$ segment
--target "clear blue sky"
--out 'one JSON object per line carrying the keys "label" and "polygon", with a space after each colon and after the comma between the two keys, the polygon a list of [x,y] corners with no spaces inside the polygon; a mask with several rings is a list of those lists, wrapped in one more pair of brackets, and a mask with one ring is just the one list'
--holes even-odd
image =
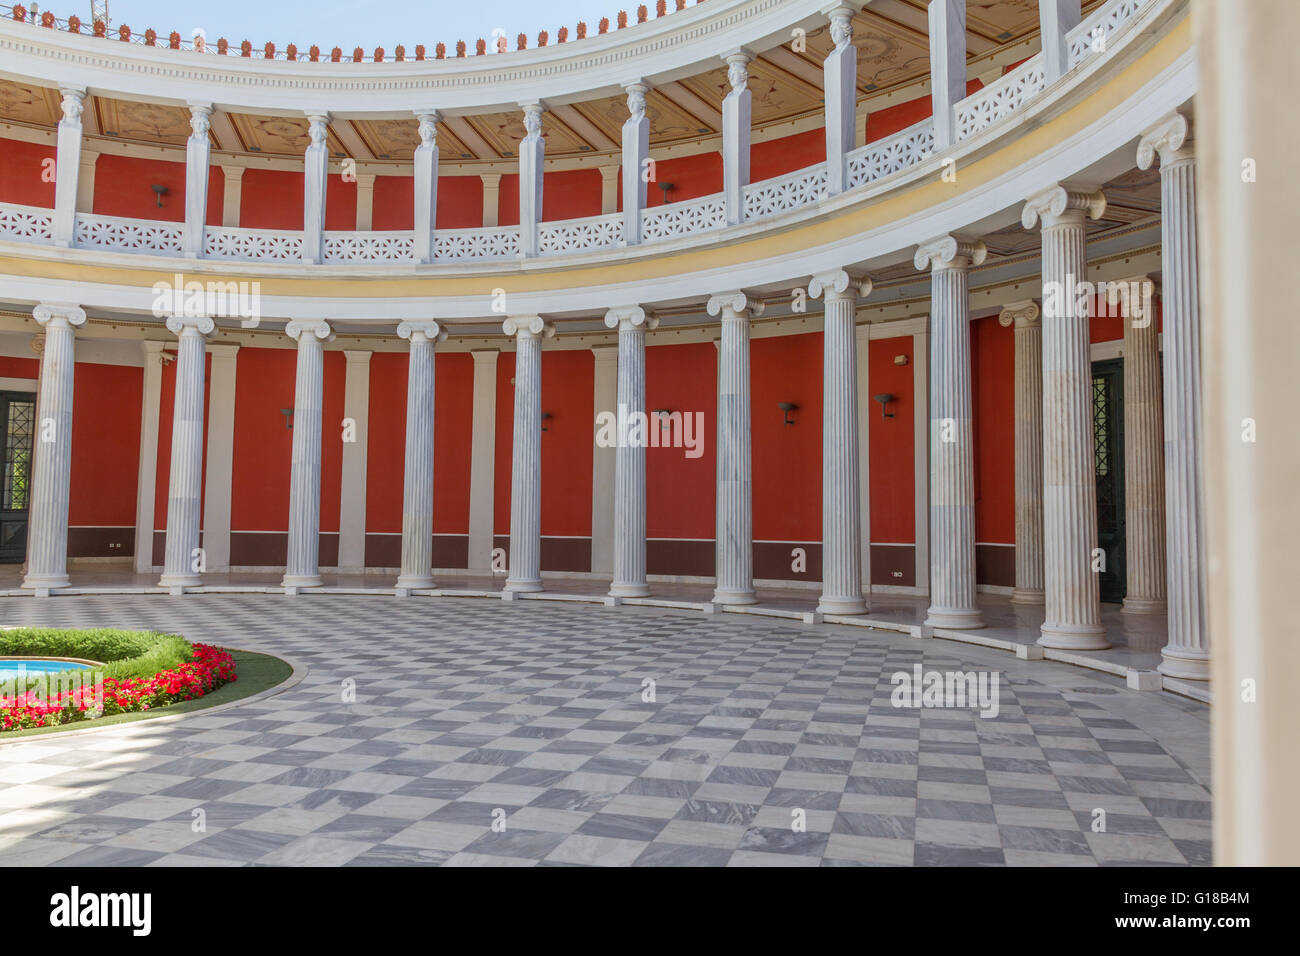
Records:
{"label": "clear blue sky", "polygon": [[[368,54],[378,45],[390,53],[399,42],[412,52],[417,43],[426,44],[432,56],[433,46],[441,40],[452,50],[456,41],[464,38],[472,54],[476,38],[491,39],[494,28],[504,29],[513,50],[517,33],[528,34],[530,48],[535,47],[537,34],[545,28],[554,44],[559,26],[568,26],[572,39],[577,21],[585,20],[593,36],[600,17],[609,17],[612,25],[619,10],[626,9],[633,24],[638,0],[391,0],[364,2],[345,0],[108,0],[110,19],[114,25],[128,24],[135,33],[152,27],[163,37],[174,29],[188,39],[195,28],[202,28],[210,42],[224,36],[234,45],[246,38],[258,49],[269,40],[282,50],[290,41],[305,49],[314,43],[326,50],[336,45],[348,50],[360,44]],[[44,0],[38,6],[61,17],[76,13],[89,20],[90,0]],[[654,0],[649,0],[650,16],[654,17]]]}

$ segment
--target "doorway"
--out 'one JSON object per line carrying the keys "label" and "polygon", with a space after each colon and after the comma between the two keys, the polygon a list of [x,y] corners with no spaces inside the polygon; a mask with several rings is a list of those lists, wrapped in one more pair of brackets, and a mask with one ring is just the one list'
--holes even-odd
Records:
{"label": "doorway", "polygon": [[1094,453],[1098,518],[1098,546],[1104,554],[1105,565],[1099,576],[1100,601],[1119,604],[1126,594],[1125,547],[1123,393],[1122,360],[1097,361],[1092,367],[1094,438]]}
{"label": "doorway", "polygon": [[20,563],[25,559],[31,484],[32,457],[34,445],[36,397],[34,393],[12,392],[0,392],[0,420],[4,426],[4,442],[3,477],[0,483],[0,563]]}

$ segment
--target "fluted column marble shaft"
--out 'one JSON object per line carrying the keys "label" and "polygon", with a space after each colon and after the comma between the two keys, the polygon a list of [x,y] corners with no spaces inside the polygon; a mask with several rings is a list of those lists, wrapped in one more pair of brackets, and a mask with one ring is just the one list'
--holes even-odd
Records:
{"label": "fluted column marble shaft", "polygon": [[871,282],[856,280],[842,269],[813,277],[809,287],[810,297],[824,296],[823,373],[822,538],[823,589],[817,610],[826,614],[860,614],[867,610],[862,587],[862,569],[857,372],[857,347],[855,321],[857,299],[870,293]]}
{"label": "fluted column marble shaft", "polygon": [[33,312],[34,319],[45,328],[40,377],[39,420],[36,424],[33,446],[32,488],[28,518],[27,570],[22,587],[44,591],[68,586],[67,550],[75,357],[75,328],[86,322],[85,312],[77,306],[41,304]]}
{"label": "fluted column marble shaft", "polygon": [[1043,534],[1042,330],[1039,307],[1031,299],[1006,306],[998,318],[1003,328],[1014,325],[1015,493],[1015,584],[1011,600],[1014,605],[1044,605]]}
{"label": "fluted column marble shaft", "polygon": [[1152,302],[1153,283],[1143,275],[1110,284],[1115,304],[1119,304],[1124,324],[1123,367],[1126,592],[1122,610],[1129,613],[1160,613],[1166,609],[1166,569],[1163,410],[1161,392],[1160,349]]}
{"label": "fluted column marble shaft", "polygon": [[1159,153],[1161,178],[1162,298],[1164,361],[1164,439],[1167,564],[1168,642],[1162,653],[1161,673],[1173,678],[1208,681],[1210,654],[1205,602],[1206,572],[1203,518],[1201,441],[1201,325],[1198,294],[1195,169],[1189,121],[1175,112],[1144,134],[1138,148],[1138,167],[1148,170]]}
{"label": "fluted column marble shaft", "polygon": [[319,572],[319,547],[324,343],[334,337],[329,326],[324,320],[288,322],[285,333],[298,342],[293,427],[287,568],[281,585],[286,588],[314,587],[322,584]]}
{"label": "fluted column marble shaft", "polygon": [[753,575],[749,322],[751,317],[761,314],[763,303],[749,301],[743,292],[733,292],[712,297],[707,304],[708,315],[721,317],[717,414],[717,471],[715,545],[716,580],[713,601],[720,604],[756,604]]}
{"label": "fluted column marble shaft", "polygon": [[973,416],[968,284],[967,267],[983,263],[986,253],[983,243],[948,235],[920,245],[913,260],[917,269],[931,268],[930,435],[931,460],[930,527],[930,604],[925,623],[937,627],[966,629],[985,625],[976,601],[974,500]]}
{"label": "fluted column marble shaft", "polygon": [[403,322],[397,327],[398,335],[409,340],[404,476],[401,571],[395,586],[399,589],[428,588],[433,587],[432,552],[434,480],[435,346],[446,338],[446,332],[434,321],[421,322]]}
{"label": "fluted column marble shaft", "polygon": [[631,434],[631,422],[645,416],[645,332],[657,326],[657,319],[648,318],[641,307],[611,309],[604,320],[608,328],[618,328],[617,399],[616,419],[618,423],[615,468],[613,578],[609,594],[616,597],[641,597],[649,594],[646,565],[646,429],[641,429],[639,439]]}
{"label": "fluted column marble shaft", "polygon": [[200,548],[201,499],[203,474],[205,392],[205,339],[214,329],[214,321],[208,317],[171,316],[167,321],[167,328],[179,337],[178,354],[176,362],[164,568],[158,586],[179,590],[200,583],[200,572],[206,567]]}
{"label": "fluted column marble shaft", "polygon": [[1022,213],[1022,224],[1027,230],[1042,222],[1044,553],[1045,619],[1038,642],[1043,646],[1079,650],[1103,649],[1110,646],[1100,621],[1098,531],[1094,452],[1094,431],[1089,329],[1090,303],[1085,296],[1076,301],[1076,285],[1086,280],[1087,263],[1085,213],[1096,219],[1105,209],[1105,197],[1099,192],[1070,190],[1058,185],[1029,199]]}
{"label": "fluted column marble shaft", "polygon": [[504,589],[513,592],[534,592],[543,590],[540,573],[541,444],[541,352],[542,338],[554,336],[554,326],[537,316],[507,318],[503,324],[504,333],[516,338],[515,389],[514,405],[509,570]]}

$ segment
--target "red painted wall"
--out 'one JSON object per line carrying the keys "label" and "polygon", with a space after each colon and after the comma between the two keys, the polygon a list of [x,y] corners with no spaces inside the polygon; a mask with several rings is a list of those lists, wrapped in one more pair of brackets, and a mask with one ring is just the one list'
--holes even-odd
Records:
{"label": "red painted wall", "polygon": [[[895,417],[881,420],[879,403],[872,401],[869,406],[870,415],[868,426],[870,487],[871,541],[882,543],[915,543],[914,456],[914,424],[915,406],[913,338],[907,336],[869,341],[868,380],[871,394],[892,394],[896,397],[887,410]],[[901,354],[908,356],[909,364],[905,366],[894,365],[894,357]]]}
{"label": "red painted wall", "polygon": [[[0,356],[0,377],[6,377],[35,380],[39,374],[39,360],[34,359]],[[31,390],[35,391],[35,382],[33,381]]]}
{"label": "red painted wall", "polygon": [[711,342],[646,347],[646,410],[663,408],[684,414],[702,413],[701,454],[700,458],[687,458],[682,448],[649,448],[646,455],[647,483],[647,537],[713,540],[715,519],[717,349]]}
{"label": "red painted wall", "polygon": [[291,230],[301,230],[303,225],[304,182],[302,172],[250,168],[245,171],[242,180],[240,223],[242,227]]}
{"label": "red painted wall", "polygon": [[[292,430],[286,428],[282,408],[293,408],[296,370],[296,349],[241,348],[237,356],[234,456],[232,483],[231,528],[235,531],[287,531],[292,453]],[[337,532],[339,525],[344,387],[346,358],[341,351],[326,351],[324,358],[321,505],[321,532]]]}
{"label": "red painted wall", "polygon": [[448,176],[439,178],[437,206],[437,226],[444,229],[461,228],[480,228],[483,224],[483,182],[479,176]]}
{"label": "red painted wall", "polygon": [[43,164],[46,159],[54,159],[56,151],[53,145],[38,144],[8,139],[0,139],[0,202],[4,202],[53,208],[55,200],[55,180],[45,181],[46,168]]}
{"label": "red painted wall", "polygon": [[543,221],[552,221],[600,215],[602,211],[602,174],[596,169],[548,172],[544,175],[543,192]]}
{"label": "red painted wall", "polygon": [[678,202],[719,192],[724,188],[722,155],[716,151],[701,154],[657,161],[655,170],[656,180],[648,185],[647,207],[663,205],[664,195],[657,183],[671,183],[674,187],[669,194],[669,202]]}
{"label": "red painted wall", "polygon": [[81,363],[75,363],[69,522],[73,526],[135,526],[140,436],[139,430],[143,387],[143,370],[137,367]]}
{"label": "red painted wall", "polygon": [[[163,365],[161,376],[154,512],[154,530],[166,530],[167,520],[170,461],[176,376],[176,363],[172,361]],[[203,448],[204,476],[202,492],[206,493],[206,469],[207,441],[210,389],[211,354],[206,354],[205,361],[204,429]],[[245,448],[246,467],[256,467],[256,455]],[[237,433],[235,451],[235,463],[237,469],[239,464],[239,446]],[[175,355],[175,347],[164,348],[164,354]]]}
{"label": "red painted wall", "polygon": [[996,315],[971,321],[975,508],[976,540],[981,542],[1015,544],[1014,434],[1014,328],[1002,328]]}
{"label": "red painted wall", "polygon": [[[866,128],[866,142],[873,142],[885,138],[911,126],[932,115],[932,98],[928,95],[868,113]],[[967,96],[984,86],[979,80],[970,80],[967,84]]]}
{"label": "red painted wall", "polygon": [[344,181],[341,175],[329,174],[327,179],[325,225],[325,230],[341,230],[352,231],[356,229],[357,193],[357,183],[353,181]]}
{"label": "red painted wall", "polygon": [[821,127],[773,140],[751,144],[751,158],[750,181],[755,182],[775,177],[820,163],[825,160],[825,130]]}
{"label": "red painted wall", "polygon": [[[186,168],[184,163],[134,157],[103,154],[96,160],[93,211],[101,215],[176,222],[185,221]],[[219,167],[213,166],[209,168],[209,189],[205,222],[209,225],[221,225],[224,190],[224,176]],[[158,207],[158,198],[151,188],[154,184],[165,186],[168,191],[162,198],[162,208]]]}
{"label": "red painted wall", "polygon": [[[408,359],[404,352],[381,352],[371,356],[368,423],[366,527],[370,533],[401,533],[402,523]],[[435,431],[434,532],[442,534],[468,534],[470,486],[470,453],[472,424],[473,360],[468,353],[445,353],[435,357]]]}
{"label": "red painted wall", "polygon": [[499,183],[498,206],[498,225],[502,226],[519,225],[519,176],[515,174],[503,174]]}
{"label": "red painted wall", "polygon": [[[756,541],[821,541],[822,373],[823,336],[820,332],[758,339],[751,341],[751,402],[753,536]],[[793,402],[799,408],[789,414],[795,424],[787,427],[778,402]]]}
{"label": "red painted wall", "polygon": [[[542,411],[554,416],[546,421],[541,446],[542,496],[541,535],[583,537],[591,534],[591,504],[594,422],[594,357],[588,349],[545,351],[542,357]],[[515,354],[502,352],[497,364],[497,386],[494,503],[494,534],[509,534],[513,430]]]}

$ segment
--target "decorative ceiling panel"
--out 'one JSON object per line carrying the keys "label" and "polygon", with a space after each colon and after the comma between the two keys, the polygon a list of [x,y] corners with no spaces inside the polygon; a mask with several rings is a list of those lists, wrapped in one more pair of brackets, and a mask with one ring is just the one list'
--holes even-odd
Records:
{"label": "decorative ceiling panel", "polygon": [[[302,157],[309,143],[308,120],[304,117],[269,117],[230,113],[230,119],[245,150],[254,153]],[[332,129],[327,129],[327,144],[331,157],[348,156],[348,152]]]}
{"label": "decorative ceiling panel", "polygon": [[96,96],[94,102],[102,133],[125,140],[180,146],[184,146],[191,132],[190,113],[188,108],[120,100]]}
{"label": "decorative ceiling panel", "polygon": [[0,120],[42,126],[56,125],[61,115],[60,96],[57,90],[21,84],[0,79]]}
{"label": "decorative ceiling panel", "polygon": [[[468,124],[494,150],[502,157],[514,157],[518,155],[518,146],[526,134],[522,111],[464,118]],[[554,116],[543,115],[542,134],[546,144],[546,155],[551,156],[592,152],[591,147]]]}

